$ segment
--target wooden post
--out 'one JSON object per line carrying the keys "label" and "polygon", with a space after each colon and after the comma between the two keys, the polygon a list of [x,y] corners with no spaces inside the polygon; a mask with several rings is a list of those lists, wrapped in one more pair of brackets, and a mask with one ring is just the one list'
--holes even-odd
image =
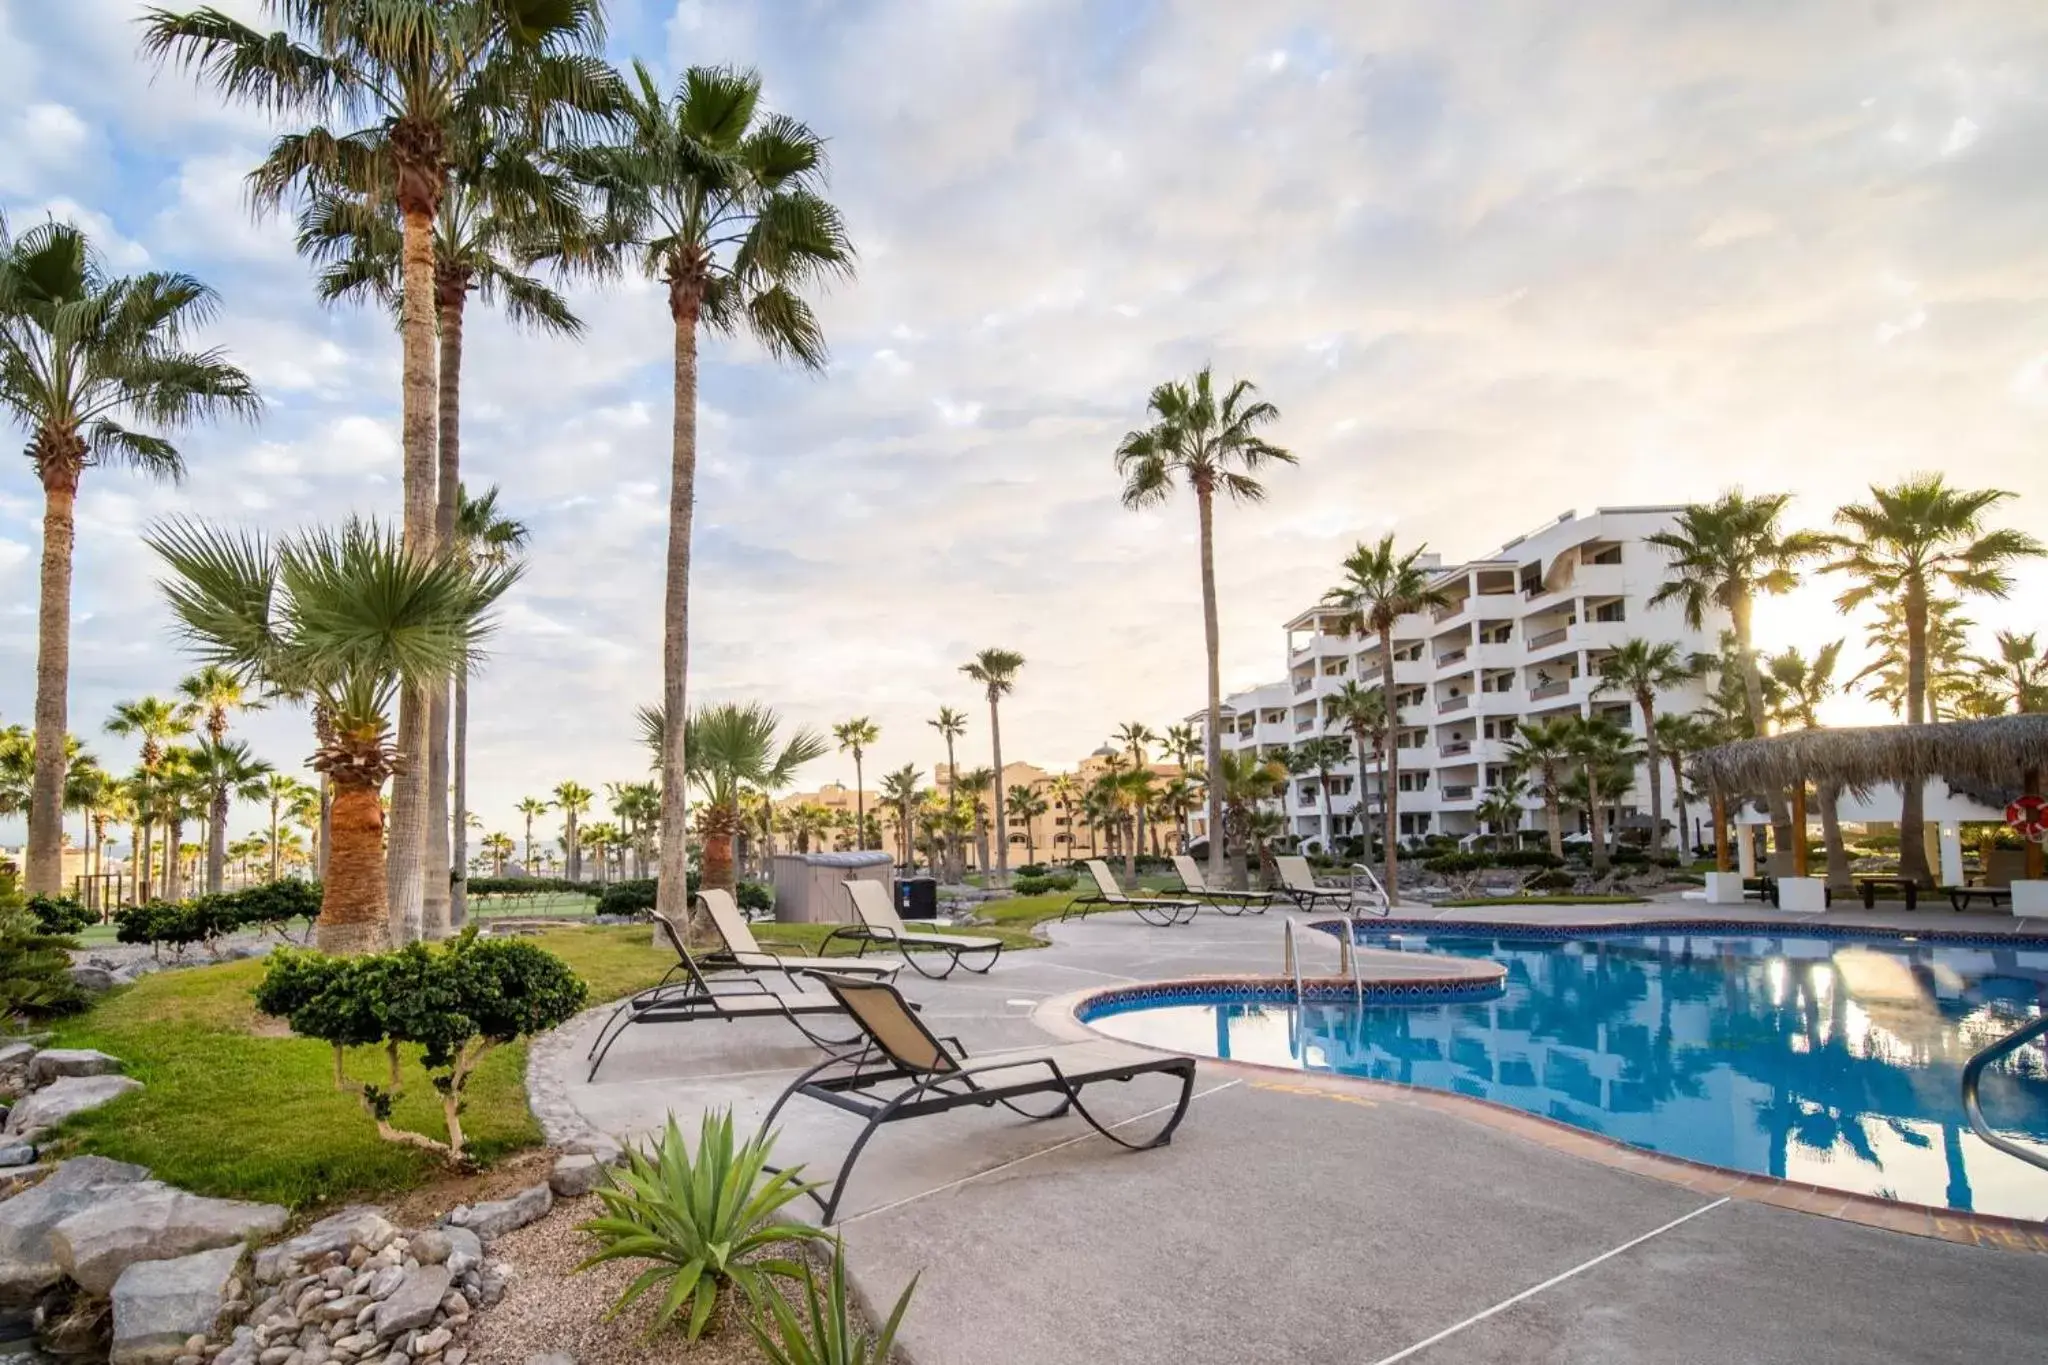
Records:
{"label": "wooden post", "polygon": [[1791,863],[1793,876],[1802,878],[1808,876],[1808,855],[1806,783],[1803,776],[1795,782],[1792,794],[1792,828],[1793,842]]}
{"label": "wooden post", "polygon": [[1717,781],[1711,788],[1711,813],[1714,824],[1716,870],[1724,873],[1730,870],[1730,851],[1725,796]]}
{"label": "wooden post", "polygon": [[[2024,851],[2024,877],[2029,880],[2039,880],[2044,878],[2044,845],[2027,839]],[[2042,796],[2042,774],[2040,768],[2029,768],[2024,775],[2024,790],[2026,795],[2036,797]]]}

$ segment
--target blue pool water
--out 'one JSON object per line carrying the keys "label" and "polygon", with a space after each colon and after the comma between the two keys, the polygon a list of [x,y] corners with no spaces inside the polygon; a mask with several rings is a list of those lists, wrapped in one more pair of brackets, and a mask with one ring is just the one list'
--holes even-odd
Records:
{"label": "blue pool water", "polygon": [[[1508,969],[1502,994],[1482,1002],[1376,1006],[1241,1002],[1219,995],[1107,1006],[1087,1016],[1092,1027],[1116,1037],[1194,1053],[1400,1082],[1490,1099],[1655,1151],[1727,1167],[1910,1202],[2036,1219],[2048,1217],[2048,1174],[1989,1147],[1969,1131],[1960,1100],[1960,1073],[1969,1055],[2048,1006],[2048,950],[1721,934],[1596,934],[1561,940],[1457,933],[1372,932],[1359,936],[1365,945],[1493,959]],[[1988,1122],[2001,1134],[2048,1153],[2048,1056],[2035,1044],[1987,1075],[1980,1090]]]}

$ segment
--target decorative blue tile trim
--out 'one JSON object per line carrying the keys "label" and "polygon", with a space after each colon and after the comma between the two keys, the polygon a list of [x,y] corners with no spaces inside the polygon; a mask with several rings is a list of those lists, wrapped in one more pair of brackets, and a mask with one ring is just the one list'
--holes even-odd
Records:
{"label": "decorative blue tile trim", "polygon": [[[1108,989],[1091,995],[1076,1008],[1075,1017],[1081,1022],[1130,1009],[1158,1006],[1240,1004],[1291,1005],[1297,1002],[1293,980],[1279,977],[1245,977],[1241,978],[1213,978],[1197,981],[1162,981]],[[1503,974],[1363,982],[1362,997],[1367,1004],[1386,1006],[1482,1002],[1500,997],[1505,987]],[[1301,996],[1309,1003],[1352,1004],[1360,995],[1353,982],[1343,978],[1304,978]]]}
{"label": "decorative blue tile trim", "polygon": [[[1756,920],[1671,919],[1567,925],[1465,920],[1375,920],[1355,923],[1355,941],[1364,944],[1392,933],[1539,940],[1666,936],[1739,936],[1755,938],[1808,938],[1879,943],[1914,943],[1963,947],[2048,949],[2048,935],[2033,933],[1987,934],[1937,928],[1902,928]],[[1316,921],[1310,926],[1334,935],[1341,934],[1342,921]]]}

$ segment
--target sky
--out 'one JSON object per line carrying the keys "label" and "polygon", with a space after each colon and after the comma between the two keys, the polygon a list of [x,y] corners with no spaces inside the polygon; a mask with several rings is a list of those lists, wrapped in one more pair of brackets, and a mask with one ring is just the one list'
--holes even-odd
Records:
{"label": "sky", "polygon": [[[1793,523],[1819,526],[1869,484],[1926,469],[2017,493],[2001,521],[2048,530],[2048,176],[2048,9],[2012,0],[1665,3],[1157,3],[1150,0],[794,0],[757,4],[610,0],[610,57],[643,59],[666,83],[692,63],[758,66],[771,104],[824,133],[859,272],[818,303],[833,356],[820,375],[781,368],[749,344],[712,341],[704,354],[691,668],[692,700],[758,699],[812,728],[864,713],[882,727],[867,774],[943,756],[927,720],[943,704],[969,711],[968,756],[987,745],[986,708],[957,666],[992,644],[1028,660],[1001,718],[1005,757],[1067,767],[1129,719],[1163,727],[1202,704],[1202,638],[1192,502],[1126,512],[1111,457],[1154,384],[1204,365],[1258,383],[1299,466],[1274,470],[1265,504],[1220,511],[1217,550],[1226,690],[1284,672],[1283,620],[1317,598],[1354,542],[1386,532],[1454,559],[1478,555],[1570,508],[1702,500],[1730,487],[1794,493]],[[276,529],[399,512],[397,336],[382,315],[320,306],[284,221],[252,218],[241,185],[276,128],[139,59],[131,0],[0,0],[0,206],[17,230],[51,213],[85,226],[113,266],[195,272],[224,298],[208,337],[252,373],[267,400],[262,421],[187,432],[182,488],[94,469],[80,497],[71,688],[72,728],[113,768],[133,764],[128,744],[98,730],[116,700],[170,689],[186,670],[138,533],[170,514]],[[472,802],[489,828],[521,833],[514,803],[557,785],[641,779],[633,710],[659,696],[671,337],[661,294],[635,280],[571,295],[588,331],[580,342],[533,336],[472,309],[464,397],[464,470],[531,526],[532,554],[472,692]],[[0,459],[0,724],[30,719],[41,498],[26,460]],[[1766,645],[1858,636],[1820,579],[1759,613]],[[285,709],[236,722],[266,758],[296,773],[312,745],[304,715]],[[1985,628],[2048,629],[2048,568],[2031,566],[2011,600],[1972,611]],[[854,775],[837,753],[806,768],[802,786]]]}

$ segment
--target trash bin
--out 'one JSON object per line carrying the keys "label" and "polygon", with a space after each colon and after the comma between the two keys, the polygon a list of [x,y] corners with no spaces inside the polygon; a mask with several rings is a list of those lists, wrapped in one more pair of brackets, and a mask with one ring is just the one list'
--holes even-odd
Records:
{"label": "trash bin", "polygon": [[896,882],[895,900],[898,916],[905,920],[934,920],[937,916],[937,881],[934,877],[924,876],[900,879]]}

